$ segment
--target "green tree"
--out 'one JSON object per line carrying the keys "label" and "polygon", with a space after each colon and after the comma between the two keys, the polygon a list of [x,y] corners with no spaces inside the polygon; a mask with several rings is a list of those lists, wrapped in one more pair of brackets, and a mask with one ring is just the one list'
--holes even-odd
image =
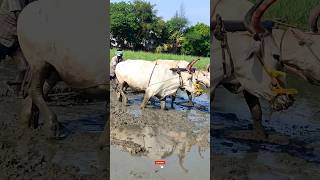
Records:
{"label": "green tree", "polygon": [[127,2],[111,3],[111,33],[117,40],[120,45],[124,47],[126,41],[128,46],[136,50],[147,49],[153,48],[158,45],[166,41],[168,34],[165,22],[161,18],[156,16],[156,11],[151,3],[140,0],[136,0],[132,2]]}
{"label": "green tree", "polygon": [[135,34],[138,32],[139,28],[135,15],[133,14],[134,6],[130,3],[122,2],[118,2],[120,3],[111,3],[110,14],[111,12],[111,33],[113,37],[117,39],[117,42],[121,45],[119,46],[125,47],[125,42],[126,40],[129,44],[132,43],[135,39]]}
{"label": "green tree", "polygon": [[199,56],[209,56],[210,54],[210,28],[207,24],[199,23],[195,25],[186,30],[183,40],[182,45],[182,52],[183,54]]}
{"label": "green tree", "polygon": [[167,46],[170,47],[171,47],[171,52],[180,53],[180,49],[184,33],[187,28],[188,23],[188,19],[185,17],[183,3],[180,8],[180,13],[178,13],[178,10],[176,13],[170,20],[166,22],[167,30],[169,34],[168,38],[167,39]]}

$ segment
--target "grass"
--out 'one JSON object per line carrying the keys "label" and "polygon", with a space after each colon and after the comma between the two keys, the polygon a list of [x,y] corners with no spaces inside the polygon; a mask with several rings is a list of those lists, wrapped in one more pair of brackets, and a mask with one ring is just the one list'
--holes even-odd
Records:
{"label": "grass", "polygon": [[[196,56],[182,55],[171,54],[163,53],[156,53],[140,51],[133,51],[125,50],[124,53],[124,59],[137,59],[153,61],[159,59],[178,60],[183,60],[191,62]],[[200,57],[200,61],[196,64],[195,63],[195,67],[201,69],[205,69],[210,62],[210,58],[208,57]],[[114,55],[115,57],[116,50],[117,49],[111,49],[110,52],[110,60]]]}
{"label": "grass", "polygon": [[[285,22],[291,25],[297,26],[297,27],[305,30],[309,30],[308,19],[312,8],[319,4],[320,4],[319,0],[278,0],[268,9],[265,15],[265,17],[269,19],[280,19],[285,20]],[[252,0],[253,2],[256,0]]]}

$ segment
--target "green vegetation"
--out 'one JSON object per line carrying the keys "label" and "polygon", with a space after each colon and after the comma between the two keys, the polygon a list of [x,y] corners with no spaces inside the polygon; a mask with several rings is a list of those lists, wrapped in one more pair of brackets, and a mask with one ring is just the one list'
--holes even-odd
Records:
{"label": "green vegetation", "polygon": [[[273,4],[267,11],[265,16],[266,18],[283,20],[284,22],[297,27],[307,30],[309,29],[308,22],[309,15],[312,8],[319,4],[319,0],[279,0]],[[254,2],[257,0],[251,0]]]}
{"label": "green vegetation", "polygon": [[123,49],[128,49],[137,51],[141,50],[145,51],[163,53],[181,54],[197,56],[204,56],[208,57],[210,52],[210,28],[208,25],[199,23],[193,26],[188,26],[188,19],[186,18],[183,6],[181,6],[179,14],[177,11],[170,20],[166,21],[156,15],[156,5],[150,3],[142,0],[135,0],[132,2],[123,2],[111,3],[110,14],[111,12],[111,33],[117,47],[121,47]]}
{"label": "green vegetation", "polygon": [[[133,51],[125,50],[124,53],[124,59],[132,59],[149,60],[151,61],[159,59],[178,60],[185,60],[190,62],[193,59],[197,57],[193,56],[185,55],[181,55],[162,53],[155,53],[140,51]],[[194,66],[201,69],[205,69],[210,62],[210,58],[208,57],[200,57],[200,61]],[[111,49],[110,52],[110,57],[111,59],[114,55],[115,57],[116,49]]]}

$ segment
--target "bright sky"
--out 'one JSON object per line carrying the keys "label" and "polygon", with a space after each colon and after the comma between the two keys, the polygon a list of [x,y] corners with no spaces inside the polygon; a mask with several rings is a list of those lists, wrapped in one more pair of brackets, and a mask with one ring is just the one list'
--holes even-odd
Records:
{"label": "bright sky", "polygon": [[[199,22],[204,23],[208,25],[210,24],[210,1],[208,0],[144,0],[151,3],[152,4],[156,4],[155,8],[157,11],[157,15],[163,17],[164,20],[168,20],[175,15],[176,10],[177,11],[179,12],[181,4],[183,4],[186,17],[188,18],[190,25],[193,25]],[[134,0],[111,0],[111,2],[119,2],[124,1],[126,2],[131,1],[131,2]]]}

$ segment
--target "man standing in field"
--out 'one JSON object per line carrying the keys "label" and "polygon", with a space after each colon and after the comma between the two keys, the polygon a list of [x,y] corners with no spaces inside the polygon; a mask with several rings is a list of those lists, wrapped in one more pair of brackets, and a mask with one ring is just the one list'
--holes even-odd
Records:
{"label": "man standing in field", "polygon": [[116,56],[115,56],[111,59],[110,66],[110,80],[114,79],[116,75],[115,74],[116,65],[121,62],[124,61],[123,56],[123,51],[120,49],[119,48],[116,52]]}
{"label": "man standing in field", "polygon": [[6,57],[8,55],[15,51],[18,46],[17,31],[17,23],[18,17],[23,8],[29,3],[29,0],[2,0],[2,2],[0,6],[0,25],[1,23],[0,30],[0,61]]}

